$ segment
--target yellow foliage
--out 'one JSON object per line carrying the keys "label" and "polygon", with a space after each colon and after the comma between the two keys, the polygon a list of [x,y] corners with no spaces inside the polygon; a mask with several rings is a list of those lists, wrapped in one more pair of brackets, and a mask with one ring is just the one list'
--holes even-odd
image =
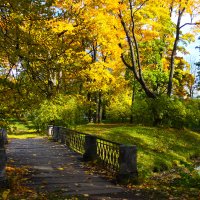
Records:
{"label": "yellow foliage", "polygon": [[2,195],[3,200],[7,200],[8,198],[9,192],[10,194],[10,189],[6,190],[5,190]]}

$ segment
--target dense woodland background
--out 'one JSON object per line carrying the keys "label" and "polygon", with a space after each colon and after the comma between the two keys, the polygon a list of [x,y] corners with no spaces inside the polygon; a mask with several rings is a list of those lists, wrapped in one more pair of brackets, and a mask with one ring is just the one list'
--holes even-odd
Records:
{"label": "dense woodland background", "polygon": [[[193,42],[200,29],[198,20],[200,8],[198,0],[167,0],[162,2],[155,0],[140,0],[136,1],[128,0],[117,1],[89,0],[1,0],[0,7],[0,98],[1,102],[0,109],[1,119],[5,120],[13,117],[31,119],[34,123],[38,130],[44,129],[48,123],[53,123],[59,125],[71,126],[87,122],[130,122],[135,124],[154,125],[159,125],[178,128],[187,127],[196,130],[200,128],[200,102],[197,96],[193,96],[195,90],[199,90],[199,63],[196,63],[197,73],[192,75],[189,64],[183,57],[187,53],[187,44]],[[185,32],[187,25],[189,31]]]}

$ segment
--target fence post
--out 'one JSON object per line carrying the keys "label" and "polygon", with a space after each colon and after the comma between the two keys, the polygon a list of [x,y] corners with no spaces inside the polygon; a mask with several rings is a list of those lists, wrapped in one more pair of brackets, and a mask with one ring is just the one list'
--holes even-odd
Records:
{"label": "fence post", "polygon": [[83,160],[86,161],[93,161],[97,159],[97,148],[96,137],[90,135],[86,135],[85,138],[85,144],[84,149],[85,147],[85,153],[83,155]]}
{"label": "fence post", "polygon": [[53,139],[56,143],[59,139],[59,131],[60,127],[58,126],[53,126],[53,133],[52,137],[53,135]]}
{"label": "fence post", "polygon": [[138,182],[138,178],[137,163],[137,147],[135,146],[120,145],[119,160],[119,171],[117,175],[117,182],[122,183],[130,183],[128,182],[136,183]]}
{"label": "fence post", "polygon": [[[1,137],[1,135],[0,135],[0,149],[3,149],[4,148],[4,145],[5,143],[4,143],[4,140],[3,137]],[[1,133],[0,133],[1,134]]]}
{"label": "fence post", "polygon": [[53,125],[48,125],[47,132],[48,136],[52,137],[53,135]]}
{"label": "fence post", "polygon": [[60,127],[59,132],[60,136],[60,140],[62,144],[65,144],[66,143],[66,139],[67,129],[63,127]]}
{"label": "fence post", "polygon": [[[6,179],[6,175],[5,170],[7,158],[6,153],[4,146],[4,144],[1,144],[0,151],[0,188],[3,187],[5,187],[5,184],[7,180]],[[2,138],[0,138],[0,142],[2,140],[3,142]]]}

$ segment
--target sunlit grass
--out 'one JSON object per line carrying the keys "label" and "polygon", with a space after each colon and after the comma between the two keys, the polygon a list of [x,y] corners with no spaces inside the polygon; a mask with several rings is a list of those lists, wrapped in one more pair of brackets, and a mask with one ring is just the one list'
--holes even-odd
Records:
{"label": "sunlit grass", "polygon": [[21,139],[36,138],[41,137],[41,134],[38,134],[34,128],[33,127],[32,123],[29,121],[21,121],[13,119],[12,118],[9,122],[8,138],[11,139]]}
{"label": "sunlit grass", "polygon": [[129,145],[136,145],[138,150],[138,170],[141,177],[145,177],[150,175],[154,172],[161,172],[172,168],[177,166],[192,165],[192,158],[196,157],[200,157],[200,150],[199,146],[200,142],[200,134],[194,132],[189,130],[183,130],[160,128],[137,126],[118,124],[113,125],[111,124],[105,124],[97,125],[92,124],[88,125],[84,125],[76,127],[77,130],[104,138],[108,140],[117,142]]}
{"label": "sunlit grass", "polygon": [[22,134],[8,134],[8,139],[23,139],[34,138],[43,137],[41,136],[36,133],[25,133],[25,132]]}
{"label": "sunlit grass", "polygon": [[13,119],[12,118],[9,122],[9,130],[8,132],[12,134],[16,134],[25,132],[28,133],[32,133],[36,131],[33,126],[31,122],[29,121],[21,121]]}

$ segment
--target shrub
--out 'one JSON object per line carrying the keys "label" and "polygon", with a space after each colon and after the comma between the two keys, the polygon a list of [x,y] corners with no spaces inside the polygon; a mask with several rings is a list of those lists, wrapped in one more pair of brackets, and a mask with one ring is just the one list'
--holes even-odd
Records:
{"label": "shrub", "polygon": [[84,114],[83,109],[84,111],[83,106],[81,102],[77,97],[71,96],[65,96],[61,95],[51,100],[46,100],[42,102],[38,108],[32,111],[29,115],[34,124],[37,129],[38,130],[42,130],[46,128],[48,124],[52,124],[66,126],[66,127],[71,126],[73,126],[80,123],[84,120],[83,116]]}
{"label": "shrub", "polygon": [[176,98],[170,98],[166,96],[162,96],[155,99],[142,98],[144,99],[139,98],[134,102],[132,111],[133,111],[134,120],[138,123],[144,124],[147,125],[160,125],[172,127],[179,128],[183,127],[184,125],[186,114],[186,109],[182,101]]}
{"label": "shrub", "polygon": [[185,124],[188,128],[196,130],[200,130],[200,100],[198,99],[192,99],[185,101],[186,111],[186,122]]}
{"label": "shrub", "polygon": [[127,121],[130,117],[131,113],[131,97],[129,95],[125,94],[119,94],[115,97],[116,98],[112,100],[110,104],[107,108],[106,118],[112,121],[119,122],[119,121],[123,122]]}
{"label": "shrub", "polygon": [[[176,98],[170,98],[166,96],[162,96],[154,100],[151,100],[150,104],[150,108],[152,112],[152,117],[154,118],[154,122],[156,126],[158,124],[161,125],[178,128],[182,128],[184,125],[186,113],[186,110],[184,105],[181,100],[180,100]],[[158,122],[156,125],[156,119]]]}
{"label": "shrub", "polygon": [[132,110],[133,122],[137,124],[152,125],[153,120],[149,104],[147,100],[147,99],[139,97],[140,98],[136,98],[132,106]]}

